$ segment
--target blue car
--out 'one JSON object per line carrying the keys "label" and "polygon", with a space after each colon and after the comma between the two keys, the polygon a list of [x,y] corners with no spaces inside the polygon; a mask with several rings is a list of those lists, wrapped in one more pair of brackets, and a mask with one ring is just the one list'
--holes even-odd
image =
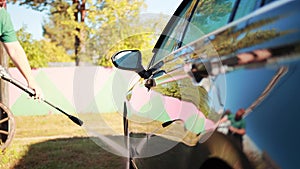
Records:
{"label": "blue car", "polygon": [[300,129],[298,122],[300,118],[299,108],[300,82],[300,0],[277,0],[183,0],[161,34],[153,50],[153,55],[147,67],[142,65],[142,55],[140,50],[124,50],[117,53],[111,58],[116,68],[136,72],[140,77],[129,90],[124,101],[123,119],[124,125],[124,134],[128,152],[128,168],[158,169],[162,168],[183,169],[207,169],[230,168],[234,169],[255,168],[278,168],[291,169],[300,168],[298,158],[300,138],[297,133]]}

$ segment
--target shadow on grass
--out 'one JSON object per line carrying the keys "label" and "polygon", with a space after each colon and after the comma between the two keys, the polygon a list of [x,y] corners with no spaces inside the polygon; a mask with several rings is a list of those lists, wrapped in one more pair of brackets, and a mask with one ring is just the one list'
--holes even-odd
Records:
{"label": "shadow on grass", "polygon": [[120,169],[125,168],[126,158],[115,155],[108,152],[103,149],[94,143],[90,138],[84,137],[74,137],[76,138],[55,139],[42,142],[34,144],[29,147],[28,151],[24,157],[14,166],[14,169],[28,169],[26,168],[35,169],[43,169],[41,168],[54,169],[62,168],[69,169],[101,169]]}
{"label": "shadow on grass", "polygon": [[[220,169],[235,168],[252,169],[252,166],[245,155],[224,135],[215,132],[205,143],[191,147],[181,143],[176,144],[172,141],[161,137],[157,137],[155,142],[149,142],[139,153],[147,152],[148,148],[158,148],[154,143],[169,143],[175,146],[171,149],[161,154],[146,158],[134,158],[134,162],[139,168],[146,169],[186,169],[184,168],[193,169],[200,169],[222,168]],[[115,155],[103,149],[95,143],[91,138],[83,137],[78,137],[74,138],[56,139],[33,144],[30,146],[26,155],[12,168],[17,169],[44,169],[122,169],[126,168],[126,158]],[[112,136],[112,139],[120,140],[120,136]]]}

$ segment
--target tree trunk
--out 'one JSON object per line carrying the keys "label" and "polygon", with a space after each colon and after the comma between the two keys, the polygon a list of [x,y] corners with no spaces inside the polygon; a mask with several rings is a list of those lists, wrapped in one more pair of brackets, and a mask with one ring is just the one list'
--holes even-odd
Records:
{"label": "tree trunk", "polygon": [[[86,10],[85,6],[86,4],[86,0],[81,0],[81,2],[78,0],[73,0],[73,4],[75,5],[77,10],[74,12],[75,20],[76,22],[80,22],[84,23],[86,14]],[[81,39],[83,39],[83,34],[79,28],[76,28],[77,33],[78,33],[75,37],[75,62],[76,66],[79,66],[80,60],[79,53],[85,51],[85,49],[82,43],[81,44]],[[79,18],[79,13],[80,15],[80,21]]]}
{"label": "tree trunk", "polygon": [[[78,28],[76,28],[76,31],[79,33],[76,35],[75,36],[75,42],[74,46],[75,50],[75,65],[78,66],[79,66],[80,59],[78,55],[79,51],[80,41],[79,35],[80,35],[80,29]],[[79,7],[80,5],[79,0],[73,0],[73,5],[75,5],[76,9],[74,13],[75,21],[78,22],[79,22],[78,17],[79,11]]]}
{"label": "tree trunk", "polygon": [[[83,23],[85,22],[86,10],[86,0],[82,0],[81,2],[80,11],[80,17],[81,15],[80,19],[80,22]],[[80,46],[80,51],[81,53],[85,53],[86,49],[85,48],[85,43],[81,40],[85,39],[85,35],[84,31],[80,31],[80,37],[81,41]]]}

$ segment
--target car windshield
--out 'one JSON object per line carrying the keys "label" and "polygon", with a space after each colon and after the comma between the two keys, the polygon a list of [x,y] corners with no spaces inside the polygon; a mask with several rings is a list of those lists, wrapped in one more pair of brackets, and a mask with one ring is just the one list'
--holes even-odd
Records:
{"label": "car windshield", "polygon": [[198,39],[206,34],[211,32],[227,24],[229,20],[231,14],[236,0],[218,0],[212,1],[199,0],[184,2],[181,5],[181,10],[178,15],[176,12],[165,29],[156,45],[154,50],[155,54],[149,66],[150,67],[156,64],[169,54],[174,51],[181,47],[190,43]]}

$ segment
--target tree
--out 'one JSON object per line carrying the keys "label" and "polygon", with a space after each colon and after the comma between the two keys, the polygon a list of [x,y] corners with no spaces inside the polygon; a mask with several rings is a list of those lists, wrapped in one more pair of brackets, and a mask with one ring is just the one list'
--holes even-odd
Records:
{"label": "tree", "polygon": [[[24,27],[17,32],[17,35],[19,39],[19,40],[26,53],[31,67],[34,68],[43,67],[47,67],[49,62],[71,62],[72,60],[68,54],[67,56],[65,49],[52,42],[50,42],[46,40],[41,40],[37,41],[32,39],[32,35],[28,33],[26,33]],[[11,61],[9,66],[14,66]]]}
{"label": "tree", "polygon": [[[70,1],[64,0],[23,0],[19,1],[19,5],[26,5],[36,10],[49,10],[49,20],[44,26],[45,37],[65,48],[68,53],[74,56],[78,66],[79,61],[92,62],[105,66],[111,66],[110,58],[116,51],[124,49],[139,49],[144,51],[144,56],[150,56],[154,40],[158,34],[154,35],[157,29],[161,30],[163,26],[160,23],[161,18],[158,17],[155,21],[148,21],[154,18],[140,18],[141,9],[145,6],[144,0],[100,0],[96,1],[90,0],[74,0]],[[154,23],[151,25],[148,23]]]}
{"label": "tree", "polygon": [[195,15],[193,20],[192,22],[205,33],[207,33],[211,32],[222,25],[224,25],[227,23],[228,19],[227,19],[231,12],[233,7],[233,2],[230,0],[203,0],[199,2],[198,7],[195,12],[199,15]]}
{"label": "tree", "polygon": [[[91,22],[92,33],[89,34],[85,53],[90,56],[94,56],[99,58],[98,63],[103,66],[111,66],[110,57],[117,51],[125,49],[138,49],[142,51],[143,55],[143,63],[148,63],[156,39],[161,32],[164,26],[160,23],[166,23],[166,18],[162,15],[148,16],[150,15],[141,15],[141,10],[145,5],[143,0],[133,0],[129,1],[119,0],[107,0],[101,4],[95,5],[95,7],[89,9],[88,18]],[[97,10],[97,6],[104,9],[100,10]]]}
{"label": "tree", "polygon": [[[71,31],[69,32],[72,36],[75,39],[70,41],[70,42],[74,41],[74,49],[75,59],[76,65],[79,65],[79,61],[78,52],[81,45],[81,40],[84,39],[80,36],[82,35],[81,30],[80,23],[84,23],[84,20],[86,12],[85,6],[86,2],[86,0],[72,0],[72,4],[70,4],[65,0],[19,0],[21,1],[13,0],[8,0],[17,3],[17,2],[21,5],[25,5],[30,7],[35,10],[41,11],[50,9],[50,13],[54,18],[58,16],[54,14],[62,14],[62,19],[64,22],[66,18],[73,19],[68,21],[63,25],[69,24],[68,28],[73,27],[75,31]],[[47,32],[47,26],[43,29]],[[50,30],[51,32],[51,28],[50,26]],[[50,38],[52,37],[54,36],[50,36]],[[50,34],[49,32],[48,35]]]}

